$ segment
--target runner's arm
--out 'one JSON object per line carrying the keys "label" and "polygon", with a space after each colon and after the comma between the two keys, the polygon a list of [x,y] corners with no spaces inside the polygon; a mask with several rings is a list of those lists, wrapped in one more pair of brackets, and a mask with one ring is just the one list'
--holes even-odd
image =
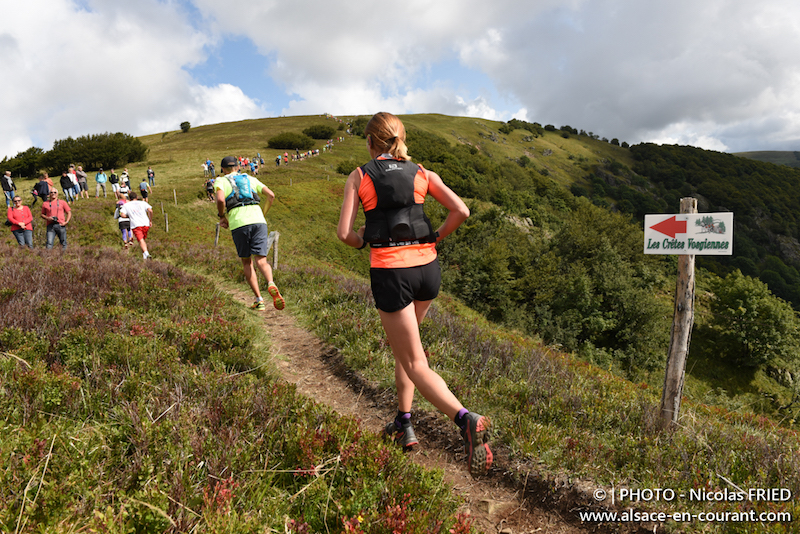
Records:
{"label": "runner's arm", "polygon": [[425,172],[428,179],[428,191],[430,195],[446,208],[449,212],[444,221],[437,231],[439,235],[437,242],[441,241],[445,237],[457,229],[470,215],[470,210],[459,196],[446,185],[438,174],[425,168]]}
{"label": "runner's arm", "polygon": [[337,228],[337,235],[340,240],[351,247],[358,248],[364,244],[363,234],[364,228],[360,227],[357,233],[353,228],[359,204],[358,189],[361,178],[357,168],[349,176],[345,185],[344,198],[340,214],[340,218]]}
{"label": "runner's arm", "polygon": [[266,214],[269,210],[274,202],[275,196],[274,192],[266,186],[264,185],[261,190],[262,194],[266,197],[267,201],[263,213]]}
{"label": "runner's arm", "polygon": [[217,188],[215,192],[215,201],[218,213],[219,219],[219,223],[222,228],[228,228],[229,226],[226,215],[225,196],[224,192],[221,188]]}

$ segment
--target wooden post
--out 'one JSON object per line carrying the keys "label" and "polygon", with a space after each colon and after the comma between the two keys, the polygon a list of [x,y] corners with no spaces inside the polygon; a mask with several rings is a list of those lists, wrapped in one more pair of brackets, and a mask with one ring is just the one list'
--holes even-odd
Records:
{"label": "wooden post", "polygon": [[274,241],[273,246],[273,269],[277,271],[278,265],[278,248],[279,236],[280,236],[279,232],[276,232]]}
{"label": "wooden post", "polygon": [[[672,329],[660,409],[660,421],[662,429],[667,429],[676,424],[678,419],[685,374],[686,358],[688,354],[694,317],[695,277],[695,255],[680,255],[678,259],[678,273]],[[681,214],[697,213],[697,199],[691,198],[681,198]]]}
{"label": "wooden post", "polygon": [[168,234],[169,230],[168,215],[167,213],[166,213],[164,214],[165,218],[165,230]]}
{"label": "wooden post", "polygon": [[176,192],[174,188],[173,190],[174,202],[175,206],[177,206],[177,201]]}
{"label": "wooden post", "polygon": [[219,221],[216,225],[215,235],[214,246],[217,247],[218,245],[219,238],[220,232],[220,224]]}

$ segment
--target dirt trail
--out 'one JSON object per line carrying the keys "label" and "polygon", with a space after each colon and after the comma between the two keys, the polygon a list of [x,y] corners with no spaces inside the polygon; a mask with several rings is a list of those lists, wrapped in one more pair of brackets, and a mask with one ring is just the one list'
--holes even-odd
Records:
{"label": "dirt trail", "polygon": [[[567,520],[550,506],[537,506],[531,493],[513,483],[507,472],[508,462],[507,455],[495,446],[495,464],[488,475],[476,480],[469,475],[459,435],[454,426],[438,414],[415,413],[415,430],[421,444],[410,453],[412,460],[426,467],[443,469],[446,481],[466,500],[465,508],[474,520],[474,525],[484,533],[516,534],[542,532],[557,534],[575,534],[601,531],[596,528],[587,528]],[[299,391],[318,402],[326,404],[339,413],[359,417],[365,429],[378,432],[397,412],[393,392],[376,390],[345,367],[337,350],[325,344],[311,333],[298,326],[289,309],[279,312],[269,305],[263,316],[264,328],[272,340],[276,365],[286,380],[297,385]],[[247,306],[253,297],[249,292],[237,291],[233,297]],[[563,511],[571,508],[563,503],[557,507]]]}

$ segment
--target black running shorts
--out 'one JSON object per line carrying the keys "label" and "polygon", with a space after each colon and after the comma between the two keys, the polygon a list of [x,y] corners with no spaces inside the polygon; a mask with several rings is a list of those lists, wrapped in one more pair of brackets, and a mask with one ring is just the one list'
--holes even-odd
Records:
{"label": "black running shorts", "polygon": [[241,258],[248,258],[254,255],[261,256],[267,256],[268,252],[268,243],[269,233],[267,224],[263,223],[257,223],[240,227],[231,231],[232,237],[237,251],[237,255]]}
{"label": "black running shorts", "polygon": [[405,308],[414,301],[426,301],[434,299],[438,294],[441,282],[441,273],[438,258],[432,262],[422,266],[403,268],[370,268],[371,286],[376,308],[388,313],[395,312]]}

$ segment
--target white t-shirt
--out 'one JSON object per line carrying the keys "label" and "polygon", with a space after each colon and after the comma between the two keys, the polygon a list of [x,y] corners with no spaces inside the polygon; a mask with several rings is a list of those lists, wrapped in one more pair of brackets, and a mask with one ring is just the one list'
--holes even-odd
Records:
{"label": "white t-shirt", "polygon": [[120,213],[121,216],[130,218],[130,225],[131,229],[137,228],[137,227],[150,226],[150,220],[147,214],[148,209],[152,210],[152,206],[148,203],[140,200],[136,200],[125,203],[121,208]]}

